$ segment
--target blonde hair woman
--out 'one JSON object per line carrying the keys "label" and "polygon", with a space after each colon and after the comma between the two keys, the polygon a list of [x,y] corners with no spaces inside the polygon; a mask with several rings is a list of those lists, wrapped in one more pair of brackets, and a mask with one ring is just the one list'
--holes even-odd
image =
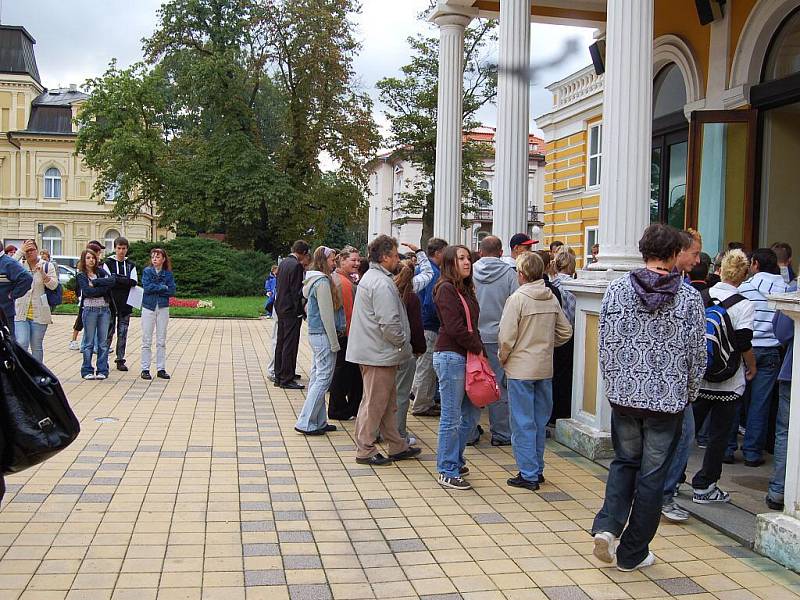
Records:
{"label": "blonde hair woman", "polygon": [[692,480],[694,502],[706,504],[710,503],[729,502],[730,495],[718,487],[717,483],[721,475],[723,461],[739,403],[746,387],[746,381],[752,380],[756,373],[756,365],[752,344],[755,306],[738,292],[738,288],[749,275],[750,262],[741,250],[735,249],[726,253],[722,260],[720,274],[722,281],[702,294],[706,304],[722,304],[726,307],[734,332],[734,345],[741,353],[743,360],[734,376],[724,381],[715,383],[703,379],[698,396],[692,407],[696,424],[702,425],[708,418],[708,439],[702,466]]}

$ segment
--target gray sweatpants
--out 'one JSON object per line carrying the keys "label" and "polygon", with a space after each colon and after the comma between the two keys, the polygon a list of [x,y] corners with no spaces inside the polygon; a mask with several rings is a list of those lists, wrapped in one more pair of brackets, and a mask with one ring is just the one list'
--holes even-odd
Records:
{"label": "gray sweatpants", "polygon": [[157,370],[166,370],[166,346],[167,328],[169,317],[169,307],[162,308],[157,307],[153,310],[142,308],[141,320],[142,328],[142,338],[141,367],[142,371],[149,371],[152,359],[152,344],[154,329],[156,336],[156,364]]}

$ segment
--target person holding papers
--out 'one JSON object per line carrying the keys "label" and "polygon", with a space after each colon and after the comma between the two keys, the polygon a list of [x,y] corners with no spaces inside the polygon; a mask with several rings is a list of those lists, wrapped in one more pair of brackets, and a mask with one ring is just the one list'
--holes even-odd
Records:
{"label": "person holding papers", "polygon": [[115,363],[118,371],[128,371],[125,360],[127,336],[132,308],[128,303],[128,297],[131,289],[137,285],[138,278],[135,264],[127,258],[129,243],[125,237],[117,237],[114,241],[114,255],[107,257],[102,268],[112,277],[114,283],[112,289],[111,319],[107,335],[107,344],[110,349],[116,330],[117,338]]}
{"label": "person holding papers", "polygon": [[169,317],[169,298],[175,295],[176,288],[171,266],[171,262],[165,250],[158,248],[153,248],[150,253],[151,265],[144,269],[142,280],[143,293],[141,318],[142,331],[141,379],[151,380],[150,365],[152,357],[152,340],[154,328],[156,332],[156,351],[157,377],[163,379],[171,379],[166,370],[166,344],[167,328]]}

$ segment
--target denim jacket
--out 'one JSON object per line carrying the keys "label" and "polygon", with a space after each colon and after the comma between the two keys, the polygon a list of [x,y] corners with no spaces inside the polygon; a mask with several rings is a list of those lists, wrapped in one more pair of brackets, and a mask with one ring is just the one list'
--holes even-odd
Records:
{"label": "denim jacket", "polygon": [[158,273],[153,266],[149,266],[144,269],[142,280],[142,286],[144,290],[142,304],[143,309],[153,310],[157,307],[166,309],[169,305],[169,297],[174,296],[176,292],[176,286],[172,272],[163,269]]}
{"label": "denim jacket", "polygon": [[340,348],[337,334],[345,331],[346,323],[343,307],[336,310],[333,307],[330,284],[328,278],[322,273],[318,271],[308,271],[303,288],[303,294],[307,301],[306,309],[309,334],[322,334],[328,337],[332,352],[337,352]]}

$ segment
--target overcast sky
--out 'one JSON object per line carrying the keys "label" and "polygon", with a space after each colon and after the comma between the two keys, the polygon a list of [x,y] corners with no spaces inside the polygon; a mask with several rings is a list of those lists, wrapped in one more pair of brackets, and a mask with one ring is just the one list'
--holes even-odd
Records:
{"label": "overcast sky", "polygon": [[[141,39],[152,32],[156,23],[156,11],[163,0],[3,0],[2,24],[24,26],[36,40],[36,56],[43,84],[51,88],[75,83],[81,84],[88,78],[102,74],[111,59],[116,58],[123,67],[141,59]],[[426,0],[363,0],[363,12],[357,18],[358,32],[363,48],[356,62],[356,69],[364,88],[376,99],[374,83],[383,77],[398,74],[400,67],[408,62],[409,52],[406,38],[418,32],[435,32],[435,26],[418,20],[418,14],[428,4]],[[575,40],[576,51],[569,53],[567,58],[536,72],[536,81],[532,82],[531,117],[546,113],[553,100],[545,86],[588,64],[590,60],[587,48],[592,38],[592,30],[534,24],[532,32],[532,60],[534,64],[548,64],[563,53],[568,40]],[[496,119],[495,107],[486,107],[479,116],[486,125],[494,126]],[[377,104],[375,118],[382,127],[386,121]]]}

